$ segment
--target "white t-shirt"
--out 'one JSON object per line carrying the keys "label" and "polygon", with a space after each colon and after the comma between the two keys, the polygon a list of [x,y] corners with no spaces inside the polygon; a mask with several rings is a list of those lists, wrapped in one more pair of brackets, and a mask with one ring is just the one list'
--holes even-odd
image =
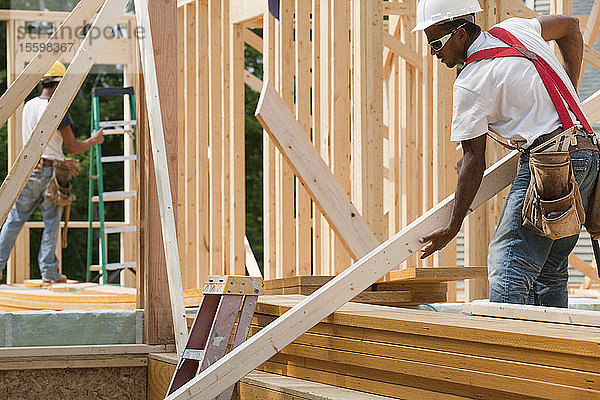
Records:
{"label": "white t-shirt", "polygon": [[[28,101],[24,106],[22,117],[22,133],[23,145],[27,142],[32,134],[34,129],[46,108],[48,104],[49,100],[40,97],[36,97]],[[65,158],[62,148],[63,142],[62,134],[59,131],[54,133],[41,157],[43,158],[53,160],[64,160]],[[59,126],[60,129],[73,123],[68,111]]]}
{"label": "white t-shirt", "polygon": [[[452,141],[469,140],[484,134],[489,130],[511,141],[526,141],[528,146],[540,135],[551,132],[562,125],[553,103],[533,63],[524,57],[503,57],[473,62],[464,68],[455,82],[453,92],[453,118],[451,136]],[[512,18],[495,25],[506,29],[522,42],[525,47],[544,59],[558,74],[571,92],[575,100],[580,104],[579,98],[566,72],[547,43],[541,36],[541,25],[537,19]],[[508,47],[505,43],[486,32],[482,32],[468,49],[467,56],[484,49],[496,47]],[[572,120],[577,124],[577,118],[569,111]]]}

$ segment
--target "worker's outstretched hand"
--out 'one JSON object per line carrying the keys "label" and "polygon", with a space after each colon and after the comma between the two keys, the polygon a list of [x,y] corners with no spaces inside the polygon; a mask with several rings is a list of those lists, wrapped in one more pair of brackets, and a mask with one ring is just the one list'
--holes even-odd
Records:
{"label": "worker's outstretched hand", "polygon": [[428,243],[421,251],[420,259],[425,259],[436,251],[440,250],[445,247],[448,243],[454,239],[458,232],[454,228],[453,230],[450,226],[446,226],[420,238],[419,241],[421,243]]}
{"label": "worker's outstretched hand", "polygon": [[66,162],[68,166],[70,171],[70,175],[73,177],[79,175],[80,171],[80,169],[78,165],[77,164],[78,160],[70,158],[65,158],[65,162]]}

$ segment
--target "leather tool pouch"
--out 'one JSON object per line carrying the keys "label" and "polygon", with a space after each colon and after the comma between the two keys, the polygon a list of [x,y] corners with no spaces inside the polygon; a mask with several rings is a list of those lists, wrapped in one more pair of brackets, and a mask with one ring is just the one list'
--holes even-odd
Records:
{"label": "leather tool pouch", "polygon": [[[598,180],[597,180],[593,195],[591,196],[590,201],[587,212],[585,226],[588,232],[594,240],[598,240],[600,237],[600,185],[598,185]],[[599,149],[600,151],[600,144]]]}
{"label": "leather tool pouch", "polygon": [[58,206],[65,206],[73,201],[71,194],[71,188],[70,179],[71,177],[70,170],[67,163],[63,161],[53,161],[53,173],[49,184],[45,192],[45,197],[54,202]]}
{"label": "leather tool pouch", "polygon": [[585,215],[578,186],[572,170],[569,152],[549,152],[545,153],[531,153],[529,161],[531,176],[529,185],[525,198],[522,213],[524,226],[538,234],[553,239],[559,239],[580,233],[580,227],[585,221]]}

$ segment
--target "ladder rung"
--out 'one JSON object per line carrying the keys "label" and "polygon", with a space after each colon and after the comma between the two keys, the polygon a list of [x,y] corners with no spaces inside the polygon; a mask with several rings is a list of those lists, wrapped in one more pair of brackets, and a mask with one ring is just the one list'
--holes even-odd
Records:
{"label": "ladder rung", "polygon": [[131,129],[106,129],[102,131],[105,136],[108,135],[118,135],[129,134],[133,133],[133,130]]}
{"label": "ladder rung", "polygon": [[101,157],[101,162],[104,163],[118,162],[129,161],[134,161],[138,158],[134,155],[125,155],[121,156],[105,156]]}
{"label": "ladder rung", "polygon": [[[128,198],[134,198],[136,195],[136,191],[116,191],[114,192],[104,192],[103,195],[103,200],[106,201],[120,201],[124,200]],[[93,196],[92,198],[92,202],[99,202],[99,196]]]}
{"label": "ladder rung", "polygon": [[122,233],[127,232],[135,232],[137,229],[135,225],[131,226],[132,225],[128,226],[114,227],[105,228],[104,232],[106,233],[104,234]]}
{"label": "ladder rung", "polygon": [[115,121],[102,121],[98,123],[101,128],[112,127],[132,126],[136,126],[138,121],[134,120],[117,120]]}
{"label": "ladder rung", "polygon": [[185,349],[182,356],[183,359],[189,359],[193,360],[202,361],[204,357],[205,351],[206,350],[194,349]]}
{"label": "ladder rung", "polygon": [[[127,268],[136,268],[136,262],[126,262],[122,263],[112,263],[106,264],[106,270],[115,270]],[[91,265],[90,267],[90,271],[102,271],[102,266],[100,265]]]}
{"label": "ladder rung", "polygon": [[117,96],[130,95],[134,95],[134,90],[131,86],[129,87],[98,87],[92,88],[92,96],[99,97]]}

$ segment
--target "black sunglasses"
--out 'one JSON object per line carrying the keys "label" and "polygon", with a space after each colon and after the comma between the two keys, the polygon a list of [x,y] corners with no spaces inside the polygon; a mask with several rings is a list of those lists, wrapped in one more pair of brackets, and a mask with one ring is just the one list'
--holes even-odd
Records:
{"label": "black sunglasses", "polygon": [[447,42],[460,28],[464,27],[467,23],[463,23],[463,24],[454,29],[453,31],[437,39],[428,42],[428,44],[435,52],[439,51],[444,47]]}

